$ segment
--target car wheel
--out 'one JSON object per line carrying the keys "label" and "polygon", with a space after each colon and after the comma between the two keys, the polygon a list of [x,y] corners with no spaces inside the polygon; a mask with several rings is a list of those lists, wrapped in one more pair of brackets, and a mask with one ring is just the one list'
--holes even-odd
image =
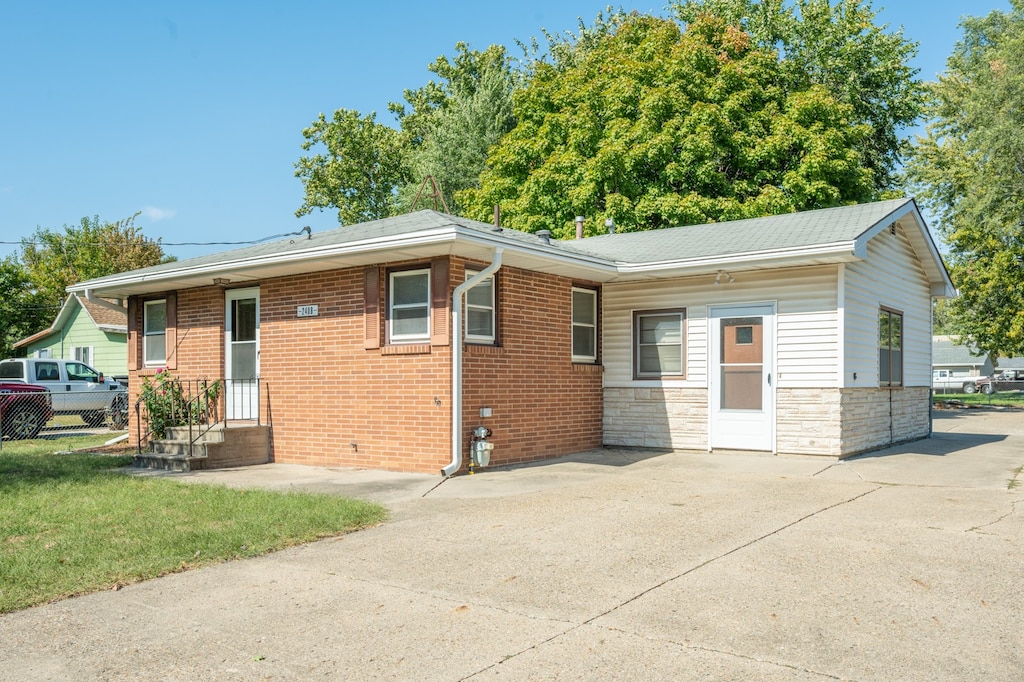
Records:
{"label": "car wheel", "polygon": [[973,382],[965,382],[962,388],[964,393],[969,394],[975,394],[978,390],[977,384]]}
{"label": "car wheel", "polygon": [[991,384],[986,384],[981,387],[981,391],[983,394],[990,395],[994,393],[994,386]]}
{"label": "car wheel", "polygon": [[12,408],[4,419],[3,430],[4,434],[13,440],[31,439],[36,437],[42,428],[44,421],[39,413],[29,405],[20,405]]}
{"label": "car wheel", "polygon": [[99,411],[89,412],[82,414],[82,418],[85,423],[91,427],[99,427],[104,425],[106,421],[106,416],[105,411]]}

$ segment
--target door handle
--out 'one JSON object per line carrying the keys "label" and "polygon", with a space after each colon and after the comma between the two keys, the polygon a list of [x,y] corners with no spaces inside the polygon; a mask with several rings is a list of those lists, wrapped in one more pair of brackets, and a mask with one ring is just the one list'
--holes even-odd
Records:
{"label": "door handle", "polygon": [[772,374],[769,372],[767,376],[768,384],[770,387],[772,384]]}

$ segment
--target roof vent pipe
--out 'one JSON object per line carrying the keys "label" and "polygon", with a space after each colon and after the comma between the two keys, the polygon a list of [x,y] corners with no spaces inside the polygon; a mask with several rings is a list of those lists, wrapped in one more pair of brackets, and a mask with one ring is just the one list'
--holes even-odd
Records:
{"label": "roof vent pipe", "polygon": [[607,228],[608,234],[615,234],[615,226],[614,219],[609,217],[605,221],[605,227]]}
{"label": "roof vent pipe", "polygon": [[583,238],[584,232],[584,216],[576,216],[575,220],[576,230],[576,239],[578,240]]}
{"label": "roof vent pipe", "polygon": [[550,243],[551,234],[550,230],[537,230],[536,235],[540,238],[546,243]]}
{"label": "roof vent pipe", "polygon": [[451,443],[452,457],[451,463],[440,470],[443,476],[450,477],[460,469],[463,461],[462,450],[462,350],[463,346],[462,329],[462,311],[466,292],[480,282],[489,277],[501,267],[503,248],[496,247],[493,254],[492,261],[488,266],[468,280],[456,287],[453,294],[451,315],[452,319],[451,329],[452,339],[452,439]]}

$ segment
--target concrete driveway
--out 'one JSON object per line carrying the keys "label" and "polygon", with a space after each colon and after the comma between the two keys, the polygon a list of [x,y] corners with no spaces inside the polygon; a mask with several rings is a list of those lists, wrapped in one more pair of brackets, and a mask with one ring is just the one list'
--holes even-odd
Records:
{"label": "concrete driveway", "polygon": [[268,465],[241,471],[176,475],[186,481],[334,491],[382,500],[393,508],[393,519],[380,527],[266,556],[193,571],[0,617],[0,680],[301,680],[310,679],[491,680],[667,679],[678,680],[1020,680],[1024,675],[1024,473],[1024,414],[1007,410],[936,412],[934,438],[839,463],[808,459],[613,450],[585,453],[549,464],[498,470],[442,481],[439,477]]}

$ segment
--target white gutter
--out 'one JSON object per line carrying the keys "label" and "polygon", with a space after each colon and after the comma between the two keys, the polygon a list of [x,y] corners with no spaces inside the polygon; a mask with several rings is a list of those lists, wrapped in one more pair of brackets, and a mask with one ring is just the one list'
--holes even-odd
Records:
{"label": "white gutter", "polygon": [[493,254],[492,261],[488,266],[468,280],[457,286],[453,292],[451,333],[452,339],[452,462],[441,470],[443,476],[450,477],[460,469],[463,461],[462,450],[462,319],[463,303],[466,291],[491,275],[501,267],[503,247],[495,247]]}
{"label": "white gutter", "polygon": [[110,302],[104,299],[99,298],[95,296],[92,289],[88,288],[84,290],[84,295],[87,301],[102,307],[117,311],[122,314],[127,314],[127,309],[124,307]]}

